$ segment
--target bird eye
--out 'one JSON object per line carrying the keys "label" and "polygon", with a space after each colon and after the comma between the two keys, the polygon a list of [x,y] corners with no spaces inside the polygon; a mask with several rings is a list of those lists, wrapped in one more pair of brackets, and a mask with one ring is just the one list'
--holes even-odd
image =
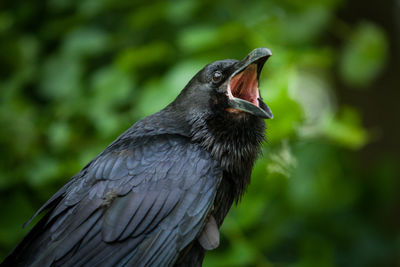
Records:
{"label": "bird eye", "polygon": [[212,76],[212,79],[214,83],[218,83],[222,80],[223,76],[223,74],[219,71],[215,71]]}

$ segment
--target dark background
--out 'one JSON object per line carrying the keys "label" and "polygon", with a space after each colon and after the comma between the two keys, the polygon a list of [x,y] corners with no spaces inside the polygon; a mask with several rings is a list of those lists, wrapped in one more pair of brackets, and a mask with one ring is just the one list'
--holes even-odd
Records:
{"label": "dark background", "polygon": [[274,113],[274,119],[269,122],[263,153],[253,172],[252,183],[239,206],[232,209],[221,230],[222,241],[219,248],[207,254],[204,266],[400,266],[400,199],[399,195],[400,133],[400,3],[396,1],[327,0],[315,1],[226,1],[165,1],[79,0],[13,1],[3,0],[0,6],[0,261],[20,240],[29,229],[21,229],[22,224],[61,186],[132,123],[162,108],[174,98],[193,75],[206,63],[225,58],[242,58],[255,47],[268,46],[274,54],[267,63],[262,74],[260,89],[264,99]]}

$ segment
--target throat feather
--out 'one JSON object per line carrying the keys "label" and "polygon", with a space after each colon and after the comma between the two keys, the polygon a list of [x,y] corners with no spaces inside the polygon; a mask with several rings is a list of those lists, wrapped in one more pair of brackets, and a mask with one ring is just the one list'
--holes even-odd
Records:
{"label": "throat feather", "polygon": [[255,161],[260,154],[261,150],[261,144],[265,139],[264,131],[265,127],[264,120],[251,116],[239,121],[228,123],[225,118],[215,117],[209,118],[207,121],[203,120],[194,120],[192,126],[192,140],[201,144],[202,147],[210,152],[213,157],[218,160],[223,170],[232,181],[235,188],[235,197],[236,201],[241,197],[250,182],[251,172]]}

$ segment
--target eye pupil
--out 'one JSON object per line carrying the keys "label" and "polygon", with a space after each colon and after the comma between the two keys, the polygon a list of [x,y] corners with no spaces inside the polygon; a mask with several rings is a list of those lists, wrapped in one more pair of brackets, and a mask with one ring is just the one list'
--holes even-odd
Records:
{"label": "eye pupil", "polygon": [[216,71],[213,73],[213,77],[212,77],[214,82],[220,82],[223,76],[221,72],[220,71]]}

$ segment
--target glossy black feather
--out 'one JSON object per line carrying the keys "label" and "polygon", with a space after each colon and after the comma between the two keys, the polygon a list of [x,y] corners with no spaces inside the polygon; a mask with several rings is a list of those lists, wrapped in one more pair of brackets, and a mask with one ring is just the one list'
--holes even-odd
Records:
{"label": "glossy black feather", "polygon": [[[168,265],[171,259],[170,254],[176,255],[200,232],[199,221],[204,221],[215,196],[222,174],[215,160],[198,146],[177,135],[164,135],[142,139],[140,144],[122,146],[118,150],[102,154],[86,167],[84,175],[74,182],[67,184],[63,198],[54,209],[50,211],[47,223],[56,226],[43,229],[33,229],[33,231],[41,231],[42,242],[35,241],[31,244],[39,253],[33,257],[24,259],[19,265],[47,266],[62,264],[76,266],[94,264],[104,266],[107,261],[117,265],[124,261],[136,265],[152,261]],[[155,254],[160,247],[171,249],[171,253]],[[163,148],[157,153],[147,153],[159,145]],[[85,262],[80,251],[86,251],[90,254]],[[102,258],[108,251],[111,258]],[[186,238],[187,232],[193,232],[189,239]],[[138,250],[131,258],[128,253]],[[133,164],[134,160],[141,162],[137,165]],[[143,161],[143,155],[147,155],[147,159]],[[193,208],[199,211],[193,214]],[[136,239],[142,241],[141,243],[133,241]],[[195,168],[198,163],[202,168]],[[167,245],[163,242],[173,243]],[[109,189],[109,184],[114,184]]]}
{"label": "glossy black feather", "polygon": [[228,74],[233,72],[238,61],[226,60],[208,65],[193,78],[173,103],[161,111],[143,119],[131,127],[88,164],[38,210],[34,216],[47,209],[47,213],[5,260],[1,266],[200,266],[204,256],[204,249],[197,240],[209,219],[213,218],[211,228],[205,230],[203,244],[208,250],[218,245],[217,232],[233,202],[243,194],[250,180],[251,171],[264,137],[265,124],[263,120],[248,114],[238,116],[226,112],[226,95],[207,79],[214,69],[222,68],[224,73]]}

